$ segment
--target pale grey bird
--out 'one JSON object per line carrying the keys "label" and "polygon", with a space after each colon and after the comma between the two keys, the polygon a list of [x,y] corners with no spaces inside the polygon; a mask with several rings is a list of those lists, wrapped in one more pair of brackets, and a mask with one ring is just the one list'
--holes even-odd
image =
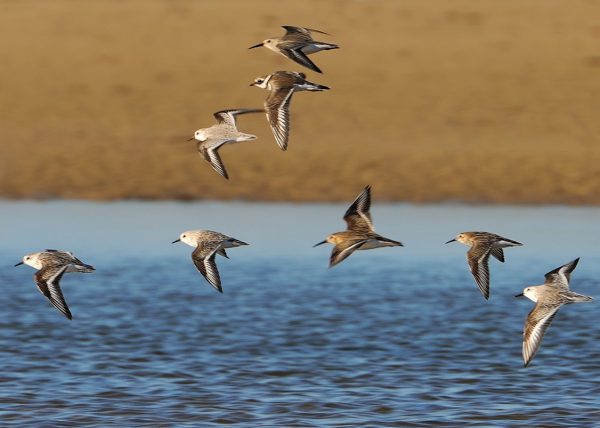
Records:
{"label": "pale grey bird", "polygon": [[14,267],[25,264],[39,270],[34,276],[35,283],[42,294],[49,300],[51,304],[70,320],[72,319],[72,315],[63,296],[59,283],[64,273],[70,272],[89,273],[96,270],[93,266],[83,263],[70,252],[60,250],[48,249],[44,251],[30,254],[23,257],[22,261],[14,265]]}
{"label": "pale grey bird", "polygon": [[192,253],[192,260],[197,269],[212,286],[221,293],[223,293],[220,276],[216,265],[215,258],[216,254],[228,258],[225,249],[249,244],[220,233],[208,230],[193,230],[181,233],[179,238],[172,243],[182,242],[196,248]]}
{"label": "pale grey bird", "polygon": [[285,35],[264,40],[264,41],[249,48],[251,49],[263,46],[292,60],[318,73],[323,73],[308,57],[308,55],[324,50],[336,49],[340,46],[333,44],[324,42],[316,41],[312,38],[311,32],[329,35],[324,32],[308,28],[293,26],[282,26],[286,31]]}
{"label": "pale grey bird", "polygon": [[268,75],[258,77],[249,86],[255,86],[260,88],[267,89],[269,93],[264,104],[267,118],[276,141],[279,146],[282,150],[286,150],[288,142],[290,127],[290,104],[293,93],[301,91],[321,91],[328,90],[329,87],[308,81],[305,74],[291,71],[277,71]]}
{"label": "pale grey bird", "polygon": [[573,292],[569,290],[570,275],[578,264],[579,258],[572,261],[549,272],[545,276],[545,284],[537,286],[532,286],[525,288],[523,292],[514,297],[520,297],[524,296],[537,303],[528,315],[526,320],[524,329],[522,350],[524,365],[526,368],[539,349],[545,332],[558,311],[562,305],[566,304],[593,301],[592,297]]}
{"label": "pale grey bird", "polygon": [[329,235],[325,240],[314,245],[315,247],[326,243],[335,244],[331,254],[329,267],[336,265],[352,254],[356,250],[365,250],[383,247],[404,246],[401,242],[387,238],[375,233],[370,214],[371,195],[370,191],[372,187],[366,186],[364,190],[359,195],[347,210],[343,217],[347,224],[347,230]]}
{"label": "pale grey bird", "polygon": [[226,144],[230,144],[252,140],[258,138],[254,135],[239,132],[236,125],[236,116],[242,114],[263,112],[265,110],[259,109],[232,109],[215,112],[214,116],[217,121],[215,125],[195,131],[194,136],[187,141],[198,140],[197,147],[199,152],[203,157],[213,168],[216,171],[226,179],[228,179],[228,175],[224,166],[218,153],[219,148]]}
{"label": "pale grey bird", "polygon": [[516,241],[508,239],[496,234],[487,232],[462,232],[453,239],[446,242],[446,244],[456,241],[472,247],[467,251],[467,259],[470,270],[481,292],[486,300],[489,299],[490,291],[490,278],[488,262],[489,256],[491,255],[504,264],[504,260],[503,248],[524,245]]}

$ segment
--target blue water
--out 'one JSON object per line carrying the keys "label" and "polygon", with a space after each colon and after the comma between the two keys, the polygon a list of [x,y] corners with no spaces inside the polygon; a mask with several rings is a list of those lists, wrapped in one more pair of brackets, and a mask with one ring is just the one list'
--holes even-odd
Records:
{"label": "blue water", "polygon": [[[378,232],[405,243],[405,247],[358,252],[333,269],[327,269],[330,248],[311,246],[344,227],[341,216],[348,204],[298,205],[226,203],[160,203],[0,202],[0,284],[4,296],[0,319],[0,425],[4,427],[161,426],[383,427],[392,426],[591,426],[600,420],[600,316],[596,302],[563,307],[549,329],[541,349],[528,369],[521,366],[522,323],[534,303],[512,297],[528,285],[540,284],[546,272],[581,255],[581,261],[571,280],[574,291],[600,298],[599,208],[544,208],[384,205],[375,203],[372,212]],[[12,266],[26,253],[48,248],[68,249],[98,269],[94,274],[65,274],[61,287],[75,319],[68,321],[46,302],[32,282],[33,268]],[[443,243],[463,230],[488,230],[525,243],[523,247],[506,249],[506,264],[491,261],[492,299],[485,303],[467,269],[464,245]],[[232,260],[218,259],[225,293],[221,296],[201,278],[190,261],[191,247],[170,244],[184,229],[212,228],[252,244],[228,251]]]}

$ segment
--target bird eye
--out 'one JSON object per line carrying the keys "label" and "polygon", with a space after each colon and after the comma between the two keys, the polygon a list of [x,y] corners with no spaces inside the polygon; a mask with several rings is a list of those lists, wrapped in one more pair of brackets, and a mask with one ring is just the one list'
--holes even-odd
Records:
{"label": "bird eye", "polygon": [[187,236],[185,234],[181,236],[184,238]]}
{"label": "bird eye", "polygon": [[263,81],[262,79],[258,79],[257,82],[258,83],[260,84],[264,82]]}

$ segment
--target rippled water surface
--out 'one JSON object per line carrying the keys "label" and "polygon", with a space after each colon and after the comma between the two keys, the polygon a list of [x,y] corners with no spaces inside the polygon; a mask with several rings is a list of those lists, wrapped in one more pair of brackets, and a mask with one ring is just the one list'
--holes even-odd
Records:
{"label": "rippled water surface", "polygon": [[[512,297],[526,286],[542,283],[544,273],[580,255],[582,259],[572,278],[573,290],[600,298],[599,209],[380,205],[375,201],[372,213],[379,233],[404,242],[405,248],[388,248],[356,253],[334,269],[327,269],[330,248],[311,246],[344,226],[341,217],[347,205],[293,205],[229,203],[158,203],[0,202],[0,279],[3,301],[0,331],[0,426],[208,426],[212,425],[298,427],[375,426],[590,426],[600,420],[600,314],[597,303],[564,306],[549,329],[540,352],[526,370],[521,363],[521,336],[524,319],[534,303]],[[70,323],[45,301],[32,282],[33,268],[12,266],[26,253],[46,248],[70,249],[84,261],[95,265],[98,271],[89,275],[66,274],[61,285],[74,317]],[[464,257],[466,246],[442,244],[462,230],[491,230],[524,243],[523,247],[506,249],[506,264],[491,261],[492,296],[486,303],[469,274]],[[228,251],[232,260],[218,259],[225,294],[220,295],[201,278],[190,261],[191,247],[170,244],[184,229],[215,229],[252,244]]]}

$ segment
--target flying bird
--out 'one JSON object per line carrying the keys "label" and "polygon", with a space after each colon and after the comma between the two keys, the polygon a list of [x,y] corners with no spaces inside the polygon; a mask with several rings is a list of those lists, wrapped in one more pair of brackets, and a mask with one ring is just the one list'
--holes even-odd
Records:
{"label": "flying bird", "polygon": [[305,74],[291,71],[277,71],[268,75],[258,77],[249,85],[269,90],[269,93],[264,103],[266,115],[273,134],[277,143],[282,150],[286,150],[288,142],[290,127],[290,104],[293,93],[301,91],[321,91],[328,90],[329,87],[308,81]]}
{"label": "flying bird", "polygon": [[308,28],[293,26],[282,26],[287,32],[281,37],[276,37],[267,39],[260,43],[252,46],[249,49],[257,48],[263,46],[292,60],[318,73],[323,73],[308,57],[308,55],[324,50],[336,49],[340,46],[333,44],[313,40],[311,33],[318,33],[328,35],[324,32]]}
{"label": "flying bird", "polygon": [[210,284],[213,287],[221,293],[223,293],[220,276],[215,261],[216,254],[229,258],[225,249],[249,244],[220,233],[208,230],[193,230],[181,233],[179,238],[171,243],[182,242],[195,248],[192,254],[192,260],[197,269]]}
{"label": "flying bird", "polygon": [[593,300],[591,297],[573,292],[569,290],[570,275],[577,266],[579,258],[572,261],[549,272],[545,276],[545,281],[543,285],[526,287],[522,292],[514,297],[526,297],[537,303],[527,316],[524,329],[522,351],[524,366],[527,367],[539,349],[544,335],[551,322],[560,308],[565,304],[584,302],[589,302]]}
{"label": "flying bird", "polygon": [[215,125],[195,131],[194,136],[187,141],[198,140],[197,149],[200,154],[213,168],[216,171],[226,179],[228,179],[228,175],[219,155],[218,150],[224,145],[253,140],[257,138],[255,135],[247,134],[238,131],[236,124],[236,117],[243,114],[263,112],[265,110],[259,109],[231,109],[215,112],[214,116],[217,121]]}
{"label": "flying bird", "polygon": [[347,224],[347,230],[331,234],[325,240],[314,245],[315,247],[326,243],[330,243],[334,245],[330,258],[330,268],[341,262],[349,256],[356,250],[365,250],[383,247],[404,246],[401,242],[387,238],[375,233],[370,213],[371,197],[371,187],[367,185],[347,210],[343,217]]}
{"label": "flying bird", "polygon": [[516,241],[508,239],[496,234],[487,232],[464,232],[459,234],[454,238],[446,242],[446,244],[457,241],[471,247],[467,253],[467,261],[471,272],[481,292],[486,300],[489,299],[490,291],[490,278],[488,262],[489,256],[491,255],[504,264],[504,260],[503,248],[524,245]]}
{"label": "flying bird", "polygon": [[26,264],[38,270],[34,276],[34,280],[40,292],[49,300],[51,304],[70,320],[72,319],[72,315],[64,298],[60,285],[60,280],[64,274],[69,272],[90,273],[96,269],[92,266],[84,263],[74,256],[72,252],[50,249],[44,251],[30,254],[24,256],[21,262],[14,265],[15,267],[24,264]]}

